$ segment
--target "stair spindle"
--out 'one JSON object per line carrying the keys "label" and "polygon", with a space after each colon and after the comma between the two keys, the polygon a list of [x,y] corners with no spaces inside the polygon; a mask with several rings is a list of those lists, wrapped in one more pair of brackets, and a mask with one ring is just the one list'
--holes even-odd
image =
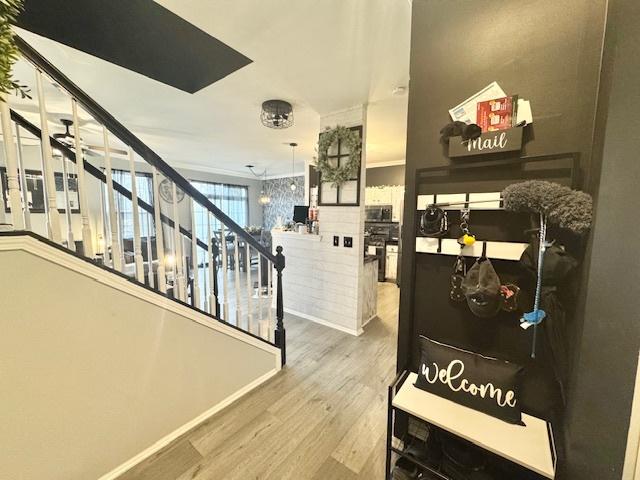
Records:
{"label": "stair spindle", "polygon": [[56,243],[61,244],[62,238],[60,216],[57,206],[57,198],[53,165],[53,160],[48,123],[44,94],[42,74],[40,70],[36,69],[36,85],[41,126],[41,143],[44,184],[46,199],[47,227],[49,238]]}
{"label": "stair spindle", "polygon": [[132,210],[134,237],[133,242],[134,254],[134,258],[136,278],[140,283],[144,283],[144,264],[142,252],[141,233],[137,189],[137,181],[133,148],[129,147],[128,152],[131,182]]}
{"label": "stair spindle", "polygon": [[32,230],[28,192],[28,187],[25,168],[24,165],[24,161],[21,136],[20,131],[20,126],[16,123],[15,128],[16,139],[18,158],[18,164],[20,187],[22,194],[23,206],[25,229],[28,230]]}
{"label": "stair spindle", "polygon": [[152,221],[151,214],[147,212],[145,218],[146,216],[147,232],[147,243],[146,247],[148,262],[148,283],[151,289],[155,289],[153,262],[152,232],[152,228],[153,226]]}
{"label": "stair spindle", "polygon": [[71,102],[72,108],[74,136],[74,142],[76,158],[77,172],[77,183],[82,229],[82,235],[83,251],[85,256],[91,258],[95,256],[93,245],[93,237],[90,223],[88,199],[87,198],[87,188],[84,167],[84,161],[79,126],[79,119],[77,109],[77,104],[76,100],[72,98]]}
{"label": "stair spindle", "polygon": [[225,321],[229,322],[229,309],[228,304],[229,300],[228,295],[228,263],[227,242],[224,224],[221,223],[220,234],[221,241],[222,259],[222,272],[223,294],[223,317]]}
{"label": "stair spindle", "polygon": [[109,135],[107,129],[103,125],[104,159],[105,166],[106,186],[109,221],[109,227],[111,242],[111,266],[118,271],[122,272],[123,268],[122,257],[122,251],[118,226],[118,213],[116,210],[115,194],[113,186],[112,171],[111,156],[109,142]]}
{"label": "stair spindle", "polygon": [[172,201],[174,222],[175,264],[175,268],[174,287],[177,288],[177,298],[184,302],[186,301],[186,284],[183,263],[183,247],[180,229],[177,193],[177,187],[174,181],[172,184]]}
{"label": "stair spindle", "polygon": [[212,237],[211,220],[210,212],[206,211],[207,219],[207,244],[208,248],[207,253],[208,257],[207,262],[208,266],[207,271],[209,281],[208,282],[208,293],[209,313],[218,316],[217,307],[218,302],[214,286],[215,284],[215,270],[213,248],[214,238]]}
{"label": "stair spindle", "polygon": [[158,262],[157,270],[158,288],[160,292],[165,293],[167,292],[166,284],[167,286],[165,263],[165,258],[163,228],[161,217],[161,212],[159,190],[159,173],[154,166],[152,170],[153,198],[155,229],[157,262]]}
{"label": "stair spindle", "polygon": [[195,202],[191,197],[190,205],[191,209],[191,252],[193,276],[192,291],[192,302],[196,308],[200,308],[200,288],[199,269],[197,237],[196,225]]}
{"label": "stair spindle", "polygon": [[251,254],[250,247],[249,243],[245,241],[245,267],[246,273],[247,301],[247,330],[252,334],[254,329],[253,320],[253,287],[251,273]]}
{"label": "stair spindle", "polygon": [[[25,227],[24,215],[18,177],[18,163],[13,136],[11,118],[8,104],[4,100],[0,99],[0,116],[1,118],[5,160],[9,201],[9,205],[11,210],[11,222],[15,230],[23,230]],[[4,205],[0,205],[0,208],[4,208]]]}
{"label": "stair spindle", "polygon": [[234,287],[235,291],[236,311],[236,326],[240,327],[241,318],[240,285],[240,270],[239,243],[237,234],[234,233],[234,262],[235,282]]}
{"label": "stair spindle", "polygon": [[68,166],[66,157],[62,154],[61,158],[62,166],[62,172],[63,190],[65,206],[65,217],[67,229],[67,246],[70,250],[75,251],[75,242],[73,233],[72,216],[72,212],[68,185],[69,181]]}

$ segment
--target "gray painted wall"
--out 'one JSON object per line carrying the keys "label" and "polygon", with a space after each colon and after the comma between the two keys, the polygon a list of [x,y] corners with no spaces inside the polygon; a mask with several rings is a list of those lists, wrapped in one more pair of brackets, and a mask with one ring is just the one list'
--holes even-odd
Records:
{"label": "gray painted wall", "polygon": [[366,173],[366,186],[400,185],[404,185],[405,181],[405,165],[398,165],[396,166],[381,167],[371,168],[367,168]]}
{"label": "gray painted wall", "polygon": [[275,368],[276,355],[123,292],[89,279],[81,274],[22,251],[0,251],[0,303],[2,310],[0,317],[0,426],[0,478],[29,480],[47,480],[95,479],[110,471],[252,382]]}
{"label": "gray painted wall", "polygon": [[640,66],[637,50],[640,40],[640,3],[636,0],[610,0],[609,5],[603,63],[603,67],[594,156],[602,165],[597,197],[595,219],[592,234],[590,263],[585,267],[586,274],[585,304],[580,314],[584,318],[583,329],[574,339],[579,345],[573,389],[568,411],[568,479],[582,479],[616,480],[621,479],[640,343],[640,326],[638,315],[640,308],[640,266],[635,239],[640,238],[640,226],[637,221],[640,208],[638,197],[640,130],[640,92],[638,85]]}

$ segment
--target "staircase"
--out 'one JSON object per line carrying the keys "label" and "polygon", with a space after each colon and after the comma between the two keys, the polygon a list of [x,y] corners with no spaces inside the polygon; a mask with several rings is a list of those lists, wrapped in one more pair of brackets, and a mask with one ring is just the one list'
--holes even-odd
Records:
{"label": "staircase", "polygon": [[[35,77],[34,108],[39,114],[39,122],[31,121],[11,108],[12,98],[0,103],[7,179],[4,192],[10,210],[7,214],[0,208],[0,224],[4,230],[33,232],[27,185],[27,169],[23,166],[22,143],[26,136],[38,139],[41,149],[47,239],[66,248],[69,254],[81,256],[115,273],[127,275],[132,282],[144,285],[159,295],[183,304],[275,346],[281,350],[282,364],[286,364],[286,335],[283,322],[282,277],[285,260],[280,246],[274,254],[230,218],[152,150],[21,38],[16,36],[16,42],[23,56],[33,67]],[[72,134],[61,140],[51,135],[45,93],[49,83],[68,96],[72,120]],[[89,156],[83,147],[80,129],[79,109],[89,114],[102,129],[104,153],[102,157]],[[116,142],[125,147],[130,190],[114,179],[112,146]],[[138,195],[136,182],[131,181],[141,169],[150,174],[153,187],[151,203],[146,202]],[[133,239],[123,239],[120,210],[123,204],[133,213]],[[206,213],[207,236],[199,238],[195,232],[197,206]],[[78,214],[71,204],[70,179],[77,182]],[[74,238],[73,217],[80,215],[81,239]],[[103,205],[99,218],[91,218],[90,203]],[[63,185],[63,205],[56,189],[56,177]],[[252,273],[250,264],[257,264],[257,275]],[[124,178],[121,166],[118,178]]]}
{"label": "staircase", "polygon": [[[31,101],[10,96],[0,103],[3,148],[0,191],[6,205],[0,205],[0,359],[0,448],[1,477],[29,479],[114,479],[278,372],[286,362],[286,336],[283,321],[282,273],[286,263],[280,246],[273,253],[228,216],[152,150],[21,38],[15,40],[35,79]],[[51,131],[47,100],[58,105],[63,97],[69,109],[68,135]],[[102,148],[99,153],[83,144],[82,121],[90,116],[99,129]],[[125,236],[123,221],[125,210],[132,222]],[[144,174],[148,191],[141,191],[137,179]],[[35,169],[26,151],[40,156]]]}

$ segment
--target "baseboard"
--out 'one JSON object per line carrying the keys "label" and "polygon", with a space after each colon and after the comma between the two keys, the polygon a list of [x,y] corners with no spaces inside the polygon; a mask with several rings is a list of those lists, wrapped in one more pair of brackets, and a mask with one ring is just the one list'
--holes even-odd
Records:
{"label": "baseboard", "polygon": [[362,328],[365,329],[363,328],[371,322],[371,321],[377,317],[377,314],[374,314],[362,324]]}
{"label": "baseboard", "polygon": [[293,310],[285,307],[284,310],[287,313],[300,317],[331,328],[347,333],[354,336],[360,336],[363,332],[362,327],[357,330],[338,325],[332,323],[314,316]]}
{"label": "baseboard", "polygon": [[100,477],[98,480],[114,480],[125,473],[175,440],[234,402],[250,392],[271,378],[278,373],[279,369],[274,369],[245,386],[240,389],[217,404],[197,417],[178,428],[135,456],[125,462],[113,470]]}

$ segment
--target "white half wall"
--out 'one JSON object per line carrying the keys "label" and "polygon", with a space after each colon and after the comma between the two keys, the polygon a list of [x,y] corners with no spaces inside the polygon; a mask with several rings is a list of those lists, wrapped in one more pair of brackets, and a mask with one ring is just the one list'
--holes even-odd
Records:
{"label": "white half wall", "polygon": [[0,236],[0,305],[0,451],[0,478],[26,480],[83,480],[112,478],[270,377],[280,369],[280,353],[278,349],[145,289],[33,238]]}

